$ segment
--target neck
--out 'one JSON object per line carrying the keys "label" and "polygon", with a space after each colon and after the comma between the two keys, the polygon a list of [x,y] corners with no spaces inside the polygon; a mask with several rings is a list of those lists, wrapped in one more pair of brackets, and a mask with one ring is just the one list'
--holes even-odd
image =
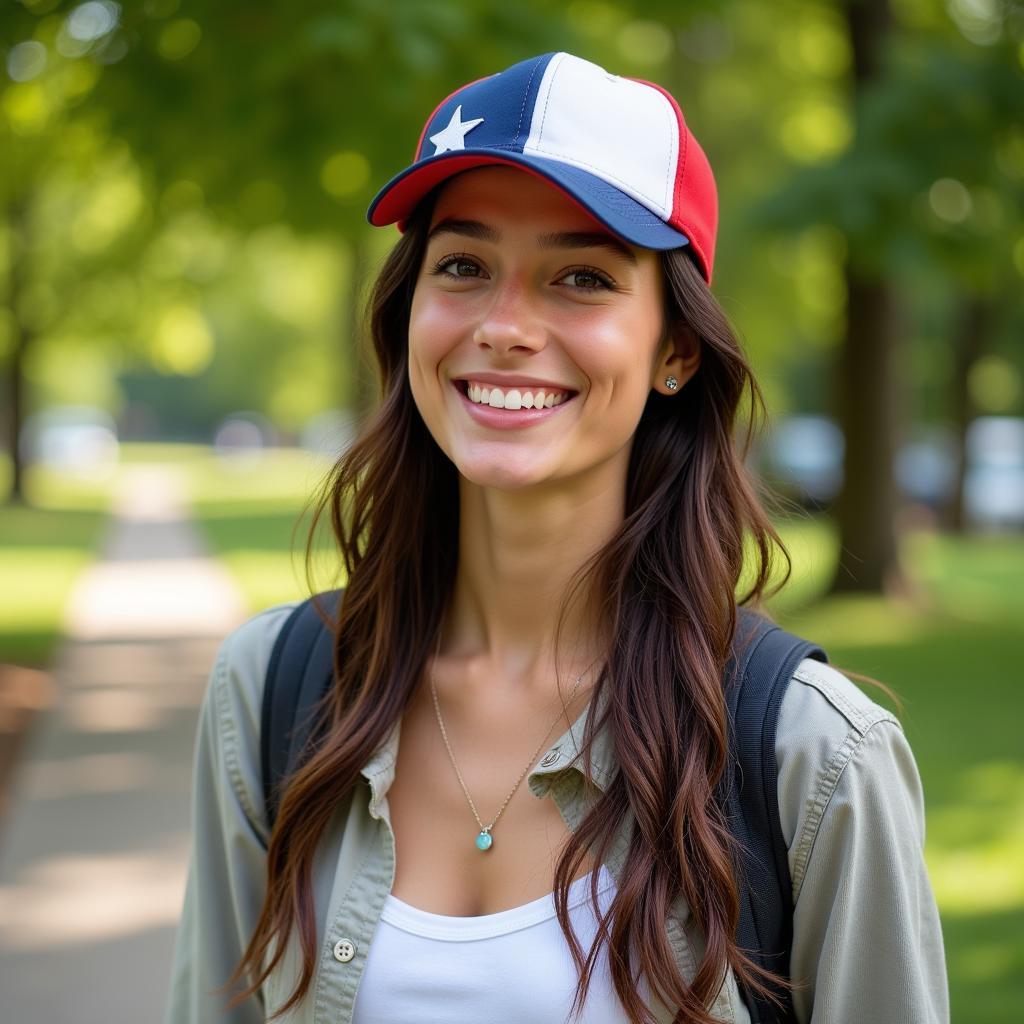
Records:
{"label": "neck", "polygon": [[598,620],[588,582],[575,591],[556,642],[556,625],[577,571],[602,548],[623,522],[625,501],[625,475],[621,467],[612,466],[567,485],[509,490],[482,488],[461,477],[459,563],[443,646],[447,654],[475,661],[504,686],[553,693],[559,678],[564,690],[601,652]]}

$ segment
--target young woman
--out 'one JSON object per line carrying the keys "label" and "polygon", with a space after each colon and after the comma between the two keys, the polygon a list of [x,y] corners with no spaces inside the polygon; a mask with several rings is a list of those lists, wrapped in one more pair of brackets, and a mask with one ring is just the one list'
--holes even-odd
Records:
{"label": "young woman", "polygon": [[[264,813],[260,761],[261,697],[273,643],[293,606],[269,609],[237,630],[222,647],[202,710],[196,760],[195,840],[173,978],[169,1021],[426,1022],[583,1022],[749,1022],[740,990],[771,984],[736,941],[739,895],[734,845],[715,791],[730,756],[723,678],[740,604],[756,604],[766,590],[775,536],[732,436],[743,395],[757,412],[761,396],[735,337],[710,292],[717,212],[713,173],[673,99],[657,86],[614,76],[570,54],[546,54],[456,91],[428,119],[413,164],[377,195],[369,219],[403,229],[372,296],[372,332],[383,386],[381,407],[339,463],[323,505],[336,531],[348,579],[335,626],[335,672],[323,730],[287,786],[272,830]],[[790,973],[794,1018],[802,1022],[934,1022],[948,1018],[941,932],[922,857],[923,803],[916,767],[898,722],[832,667],[809,659],[799,664],[782,701],[775,744],[779,806],[795,905]],[[744,556],[750,583],[737,595]]]}

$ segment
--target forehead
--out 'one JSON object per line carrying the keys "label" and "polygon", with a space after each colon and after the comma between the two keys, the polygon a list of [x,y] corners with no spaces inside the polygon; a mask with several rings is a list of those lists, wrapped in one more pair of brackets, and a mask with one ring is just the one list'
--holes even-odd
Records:
{"label": "forehead", "polygon": [[455,175],[442,186],[434,207],[431,226],[445,218],[484,219],[511,222],[516,224],[540,222],[558,229],[604,233],[616,237],[587,211],[560,189],[545,179],[522,169],[508,166],[492,166],[472,169]]}

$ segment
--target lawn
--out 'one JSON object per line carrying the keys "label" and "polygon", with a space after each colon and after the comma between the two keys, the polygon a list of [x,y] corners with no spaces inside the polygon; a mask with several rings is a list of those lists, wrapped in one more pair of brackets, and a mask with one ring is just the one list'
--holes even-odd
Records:
{"label": "lawn", "polygon": [[[0,663],[40,666],[49,663],[60,637],[65,605],[77,575],[92,561],[100,541],[110,495],[110,480],[59,474],[35,467],[26,473],[27,504],[0,506],[0,578],[6,583],[0,590]],[[9,466],[5,461],[0,467],[0,494],[8,490]]]}
{"label": "lawn", "polygon": [[[780,528],[795,565],[791,581],[770,607],[783,625],[824,645],[834,664],[888,683],[901,699],[900,716],[917,757],[926,792],[928,812],[926,855],[943,916],[951,983],[952,1019],[962,1024],[1011,1024],[1024,1004],[1024,810],[1024,746],[1020,739],[1024,612],[1024,537],[947,538],[925,532],[908,538],[904,548],[907,567],[920,592],[913,605],[872,598],[820,599],[836,557],[836,531],[827,519],[786,522]],[[300,556],[306,533],[301,524],[292,538],[306,497],[315,490],[327,467],[307,456],[281,452],[229,472],[209,455],[192,460],[190,470],[196,511],[209,541],[238,579],[253,609],[307,593]]]}
{"label": "lawn", "polygon": [[[310,594],[304,558],[310,515],[307,500],[320,486],[331,465],[322,459],[295,449],[273,449],[256,456],[224,459],[208,449],[195,448],[183,452],[178,464],[185,468],[192,508],[211,551],[217,555],[235,578],[251,611]],[[322,553],[314,561],[314,584],[318,590],[337,586],[336,560],[321,539],[316,548]]]}

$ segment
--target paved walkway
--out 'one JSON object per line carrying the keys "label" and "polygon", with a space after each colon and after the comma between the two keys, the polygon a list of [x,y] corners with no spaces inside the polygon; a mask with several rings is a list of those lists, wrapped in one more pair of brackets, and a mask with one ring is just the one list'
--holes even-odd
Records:
{"label": "paved walkway", "polygon": [[55,665],[56,700],[29,741],[26,758],[16,774],[11,812],[0,836],[0,1019],[11,1024],[142,1024],[160,1021],[166,998],[175,931],[183,897],[189,836],[189,788],[197,710],[219,641],[245,614],[239,593],[220,565],[205,556],[202,543],[183,506],[181,482],[169,468],[132,466],[123,472],[102,558],[79,580],[67,612],[67,641]]}

